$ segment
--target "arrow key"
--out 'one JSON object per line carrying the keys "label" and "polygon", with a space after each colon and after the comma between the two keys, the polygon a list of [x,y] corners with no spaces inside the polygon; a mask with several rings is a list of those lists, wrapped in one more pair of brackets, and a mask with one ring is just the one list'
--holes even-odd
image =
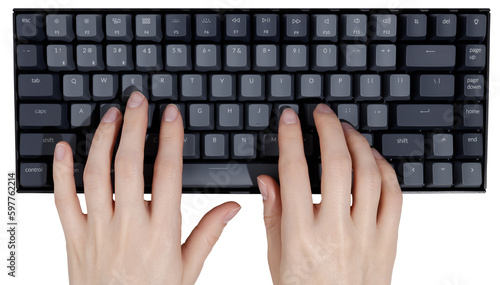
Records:
{"label": "arrow key", "polygon": [[433,163],[427,162],[425,169],[425,176],[426,186],[432,188],[448,188],[452,186],[453,180],[452,163],[439,162]]}
{"label": "arrow key", "polygon": [[401,188],[419,188],[423,187],[423,163],[419,162],[408,162],[400,165],[399,169],[400,179],[400,184]]}
{"label": "arrow key", "polygon": [[430,146],[430,150],[427,154],[427,158],[436,158],[445,159],[452,158],[454,150],[453,145],[453,135],[448,133],[434,133],[429,136],[428,139]]}
{"label": "arrow key", "polygon": [[455,187],[460,188],[473,188],[480,187],[482,183],[482,170],[481,163],[477,162],[472,162],[468,163],[462,162],[456,162],[454,166],[454,183]]}

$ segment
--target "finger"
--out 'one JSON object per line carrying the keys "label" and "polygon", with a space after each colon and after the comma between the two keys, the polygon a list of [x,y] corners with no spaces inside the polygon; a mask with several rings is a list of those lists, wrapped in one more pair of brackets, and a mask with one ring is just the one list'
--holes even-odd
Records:
{"label": "finger", "polygon": [[116,212],[135,214],[133,209],[137,210],[144,209],[144,178],[143,174],[144,152],[145,138],[147,126],[148,114],[148,106],[146,98],[139,92],[133,92],[128,100],[124,117],[124,121],[120,141],[115,160],[115,204]]}
{"label": "finger", "polygon": [[344,133],[339,120],[335,114],[329,106],[324,104],[318,104],[313,114],[316,127],[320,141],[322,167],[321,184],[321,189],[322,203],[326,204],[323,208],[324,216],[329,221],[333,215],[348,217],[350,214],[351,187],[352,167],[350,154],[345,140]]}
{"label": "finger", "polygon": [[54,191],[54,197],[56,206],[66,237],[71,239],[78,236],[83,229],[85,224],[85,217],[82,211],[76,192],[73,167],[73,156],[71,148],[67,142],[59,142],[55,148],[53,167]]}
{"label": "finger", "polygon": [[266,230],[268,245],[268,261],[273,281],[274,284],[278,284],[280,271],[281,257],[281,215],[282,211],[281,204],[280,190],[279,186],[275,180],[269,176],[265,175],[262,175],[257,178],[259,188],[263,197],[264,211],[264,219]]}
{"label": "finger", "polygon": [[282,201],[283,217],[292,220],[310,225],[313,219],[312,202],[312,197],[307,163],[305,158],[302,133],[298,117],[292,109],[288,108],[282,112],[279,124],[278,134],[279,154],[279,167],[280,189],[286,189],[281,196]]}
{"label": "finger", "polygon": [[386,232],[393,236],[398,230],[402,209],[402,202],[403,198],[400,186],[393,168],[377,150],[373,149],[372,151],[381,174],[381,191],[380,202],[378,206],[378,215],[377,220],[378,228],[385,232]]}
{"label": "finger", "polygon": [[205,260],[220,236],[227,223],[237,214],[241,207],[235,202],[227,202],[214,208],[206,214],[195,228],[182,246],[182,251],[184,266],[184,280],[186,280],[185,284],[194,284],[197,278],[200,273]]}
{"label": "finger", "polygon": [[353,198],[351,213],[353,220],[364,224],[371,223],[375,226],[380,195],[381,181],[381,175],[374,157],[368,142],[365,138],[348,123],[342,123],[349,151],[352,159],[353,171],[353,181],[352,194]]}
{"label": "finger", "polygon": [[164,224],[166,219],[173,219],[177,220],[180,216],[180,205],[182,188],[183,140],[184,135],[182,118],[179,114],[178,108],[174,104],[169,104],[163,113],[160,131],[158,152],[155,163],[152,187],[152,219],[159,220],[159,223]]}
{"label": "finger", "polygon": [[84,187],[85,197],[89,219],[93,219],[93,217],[97,217],[102,220],[111,218],[113,211],[113,195],[110,172],[111,170],[111,163],[115,142],[120,128],[122,117],[120,111],[114,107],[109,109],[103,117],[93,137],[84,171]]}

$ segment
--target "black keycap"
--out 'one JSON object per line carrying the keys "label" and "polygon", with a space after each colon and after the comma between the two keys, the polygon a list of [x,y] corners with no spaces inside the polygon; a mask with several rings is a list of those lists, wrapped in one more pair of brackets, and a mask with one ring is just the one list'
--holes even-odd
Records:
{"label": "black keycap", "polygon": [[17,65],[20,70],[42,70],[46,68],[44,57],[43,45],[26,45],[22,44],[17,46],[16,51],[16,59]]}
{"label": "black keycap", "polygon": [[260,74],[244,74],[239,76],[239,87],[240,87],[238,100],[242,101],[259,101],[265,99],[265,79],[264,75]]}
{"label": "black keycap", "polygon": [[69,45],[47,45],[47,65],[49,70],[54,71],[67,71],[75,69],[75,65],[73,55],[73,47]]}
{"label": "black keycap", "polygon": [[454,165],[454,186],[458,188],[476,188],[481,186],[482,182],[482,170],[481,163],[475,162],[456,162]]}
{"label": "black keycap", "polygon": [[376,100],[381,100],[381,80],[380,75],[374,74],[362,74],[364,75],[357,74],[355,77],[355,92],[357,101]]}
{"label": "black keycap", "polygon": [[277,45],[255,45],[254,57],[253,70],[258,71],[265,71],[278,70],[280,66],[279,59],[279,50]]}
{"label": "black keycap", "polygon": [[396,70],[396,45],[378,44],[380,45],[370,45],[369,52],[370,50],[370,69],[372,70],[379,71]]}
{"label": "black keycap", "polygon": [[366,104],[361,107],[362,113],[361,111],[362,125],[362,129],[367,130],[380,130],[388,128],[388,108],[386,104]]}
{"label": "black keycap", "polygon": [[145,144],[144,151],[144,155],[147,157],[156,157],[158,150],[159,142],[159,138],[158,134],[148,133],[150,134],[146,134]]}
{"label": "black keycap", "polygon": [[167,45],[165,50],[166,56],[165,69],[169,71],[175,71],[190,70],[192,69],[191,50],[191,45],[183,45],[173,44],[171,45]]}
{"label": "black keycap", "polygon": [[102,26],[102,15],[94,14],[82,14],[76,16],[76,34],[78,40],[87,40],[96,42],[100,42],[104,38],[104,34]]}
{"label": "black keycap", "polygon": [[240,134],[236,133],[231,134],[232,146],[231,158],[236,159],[251,159],[256,158],[256,138],[254,134],[248,133],[242,133]]}
{"label": "black keycap", "polygon": [[347,45],[341,45],[341,52],[342,54],[340,62],[341,69],[345,71],[359,71],[367,69],[367,49],[366,45],[349,44]]}
{"label": "black keycap", "polygon": [[344,14],[340,16],[341,28],[340,26],[341,38],[343,40],[351,40],[365,42],[367,39],[367,16],[363,14]]}
{"label": "black keycap", "polygon": [[203,74],[182,74],[181,77],[181,101],[196,100],[206,100],[207,96],[207,91],[206,76]]}
{"label": "black keycap", "polygon": [[250,70],[251,66],[250,55],[250,47],[246,45],[227,45],[225,49],[225,53],[224,70],[231,71],[241,71]]}
{"label": "black keycap", "polygon": [[116,71],[133,70],[134,64],[132,58],[132,49],[131,45],[125,45],[119,44],[115,45],[111,44],[106,46],[106,62],[107,70],[112,71]]}
{"label": "black keycap", "polygon": [[59,85],[59,74],[20,74],[18,77],[18,94],[20,99],[25,100],[59,100],[61,97],[61,91]]}
{"label": "black keycap", "polygon": [[68,14],[50,14],[46,16],[46,31],[47,39],[51,41],[60,41],[71,42],[75,36],[73,30],[73,19],[72,15]]}
{"label": "black keycap", "polygon": [[93,74],[93,80],[92,84],[93,88],[92,95],[92,99],[96,101],[110,100],[114,99],[118,91],[118,74]]}
{"label": "black keycap", "polygon": [[473,128],[478,129],[483,128],[483,105],[475,104],[466,104],[460,107],[461,112],[461,116],[462,122],[461,126],[465,128]]}
{"label": "black keycap", "polygon": [[88,74],[67,74],[63,76],[63,96],[64,100],[69,101],[82,100],[80,101],[86,100],[90,100],[89,81]]}
{"label": "black keycap", "polygon": [[44,16],[41,14],[20,14],[16,16],[16,35],[19,40],[29,40],[39,42],[45,39],[45,33],[43,28],[44,26]]}
{"label": "black keycap", "polygon": [[161,15],[157,14],[139,14],[141,15],[136,15],[135,20],[135,35],[136,39],[141,40],[145,40],[157,42],[160,42],[162,38],[161,21]]}
{"label": "black keycap", "polygon": [[385,74],[384,77],[384,87],[385,85],[384,91],[385,93],[383,98],[387,101],[406,100],[410,100],[410,84],[411,86],[410,77],[408,74]]}
{"label": "black keycap", "polygon": [[457,18],[455,14],[429,14],[430,30],[430,38],[436,40],[443,40],[454,41],[456,34],[457,22]]}
{"label": "black keycap", "polygon": [[294,92],[293,87],[294,87],[293,80],[293,75],[289,74],[273,74],[268,76],[268,97],[267,97],[269,101],[280,101],[293,100],[294,96]]}
{"label": "black keycap", "polygon": [[455,67],[456,49],[455,45],[409,45],[404,48],[405,60],[403,68],[406,70],[451,70]]}
{"label": "black keycap", "polygon": [[176,100],[178,99],[177,84],[177,75],[173,74],[153,74],[151,82],[151,100],[156,101],[165,99]]}
{"label": "black keycap", "polygon": [[325,98],[327,101],[331,101],[352,100],[352,84],[351,75],[347,74],[333,74],[331,75],[327,75],[325,80],[326,86],[326,91]]}
{"label": "black keycap", "polygon": [[132,16],[128,14],[107,14],[106,17],[106,21],[105,25],[106,27],[106,36],[108,40],[115,40],[129,42],[132,40],[134,35],[132,31]]}
{"label": "black keycap", "polygon": [[322,78],[320,74],[303,74],[299,75],[296,81],[298,94],[297,95],[297,99],[306,98],[322,98],[323,92]]}
{"label": "black keycap", "polygon": [[76,49],[77,67],[79,71],[85,71],[104,70],[105,66],[104,62],[103,57],[102,45],[77,45]]}
{"label": "black keycap", "polygon": [[459,47],[459,70],[472,70],[481,71],[484,69],[486,62],[486,46],[482,45],[470,44],[472,45],[467,45]]}
{"label": "black keycap", "polygon": [[250,16],[246,14],[225,14],[225,40],[235,40],[239,41],[248,42],[251,36],[250,33]]}
{"label": "black keycap", "polygon": [[284,40],[291,40],[307,42],[309,38],[309,32],[308,34],[309,26],[309,16],[306,14],[286,14],[282,16],[285,27]]}
{"label": "black keycap", "polygon": [[84,164],[80,163],[74,163],[74,168],[73,172],[74,176],[75,184],[77,187],[83,187],[83,178],[84,168]]}
{"label": "black keycap", "polygon": [[103,119],[102,118],[107,112],[110,108],[114,107],[121,111],[123,111],[125,107],[119,104],[113,103],[103,103],[105,104],[100,104],[100,110],[99,108],[100,115],[99,120]]}
{"label": "black keycap", "polygon": [[134,91],[138,91],[142,93],[149,100],[148,85],[148,76],[144,74],[123,74],[122,77],[122,101],[126,102],[130,96]]}
{"label": "black keycap", "polygon": [[448,159],[452,157],[454,153],[453,138],[453,134],[445,133],[436,133],[428,135],[428,141],[430,149],[428,150],[426,154],[428,158]]}
{"label": "black keycap", "polygon": [[426,187],[437,188],[448,188],[452,186],[453,182],[453,170],[452,163],[446,162],[427,162],[425,165]]}
{"label": "black keycap", "polygon": [[254,39],[257,40],[264,40],[276,42],[279,40],[279,16],[276,14],[255,14],[254,17],[255,26],[255,30]]}
{"label": "black keycap", "polygon": [[453,100],[455,93],[455,80],[454,75],[446,74],[427,74],[418,76],[419,82],[413,85],[417,87],[416,90],[415,99],[426,100]]}
{"label": "black keycap", "polygon": [[215,71],[220,70],[222,65],[221,62],[221,51],[219,45],[205,44],[196,45],[195,54],[195,70],[200,71]]}
{"label": "black keycap", "polygon": [[34,188],[35,187],[44,187],[49,186],[47,178],[48,176],[48,167],[46,163],[20,163],[20,182],[21,186],[26,187]]}
{"label": "black keycap", "polygon": [[399,169],[400,179],[400,184],[401,188],[419,188],[423,187],[424,181],[424,174],[423,163],[419,162],[407,162],[400,165]]}
{"label": "black keycap", "polygon": [[459,135],[456,141],[457,145],[457,151],[456,156],[459,158],[481,158],[483,155],[483,139],[482,134],[478,133],[467,133]]}
{"label": "black keycap", "polygon": [[228,133],[221,133],[219,134],[203,134],[203,153],[202,157],[205,159],[225,159],[229,158],[228,139]]}
{"label": "black keycap", "polygon": [[424,14],[404,14],[399,16],[400,18],[400,23],[402,24],[401,35],[402,40],[425,40],[427,32],[427,16]]}
{"label": "black keycap", "polygon": [[487,16],[482,14],[462,14],[458,16],[459,26],[459,31],[461,31],[459,38],[462,40],[470,40],[483,41],[486,35],[487,27]]}
{"label": "black keycap", "polygon": [[423,157],[424,153],[424,135],[420,134],[382,134],[382,153],[386,158],[409,157]]}
{"label": "black keycap", "polygon": [[243,129],[243,108],[241,104],[218,104],[217,109],[217,124],[216,128],[219,130],[239,130]]}
{"label": "black keycap", "polygon": [[216,42],[219,42],[221,38],[220,15],[216,14],[196,14],[195,17],[196,34],[195,38],[198,40],[208,40]]}
{"label": "black keycap", "polygon": [[97,118],[95,118],[95,103],[87,103],[83,104],[72,104],[70,114],[71,112],[71,128],[86,127],[91,126],[93,121]]}
{"label": "black keycap", "polygon": [[165,16],[166,30],[165,28],[166,34],[166,39],[168,40],[191,41],[191,16],[188,14],[168,14]]}
{"label": "black keycap", "polygon": [[69,143],[74,154],[76,149],[77,141],[77,136],[74,134],[46,133],[20,133],[20,139],[19,152],[22,158],[33,158],[43,156],[53,156],[56,144],[60,141],[65,141]]}
{"label": "black keycap", "polygon": [[333,109],[341,121],[345,121],[352,125],[355,129],[359,129],[359,105],[357,104],[333,104]]}
{"label": "black keycap", "polygon": [[56,127],[60,129],[64,129],[68,127],[67,108],[66,104],[19,104],[19,124],[21,128],[26,129],[37,129],[45,127]]}
{"label": "black keycap", "polygon": [[265,129],[269,127],[270,121],[270,117],[271,113],[269,104],[246,104],[246,130],[261,130]]}
{"label": "black keycap", "polygon": [[[174,105],[176,105],[179,110],[180,113],[183,120],[184,125],[185,127],[185,121],[186,123],[185,116],[185,104],[183,103],[174,103]],[[169,104],[160,104],[159,113],[159,118],[162,118],[163,112],[165,109]]]}
{"label": "black keycap", "polygon": [[163,69],[163,66],[161,52],[161,45],[136,45],[136,70],[141,71],[158,71]]}
{"label": "black keycap", "polygon": [[214,129],[214,108],[213,104],[189,104],[189,119],[188,123],[189,123],[188,129],[193,130],[210,130]]}
{"label": "black keycap", "polygon": [[282,69],[286,71],[297,71],[308,70],[308,64],[309,66],[308,60],[309,56],[308,55],[308,46],[304,45],[284,45],[282,55],[284,57],[282,61]]}
{"label": "black keycap", "polygon": [[429,129],[436,128],[451,129],[454,122],[453,104],[399,104],[396,108],[396,123],[395,127],[403,129]]}
{"label": "black keycap", "polygon": [[322,45],[313,45],[311,48],[312,57],[311,64],[311,69],[317,71],[332,71],[338,69],[337,50],[337,46],[332,44],[325,45],[321,44]]}
{"label": "black keycap", "polygon": [[311,22],[313,34],[313,40],[328,40],[334,42],[338,41],[338,34],[337,30],[338,24],[338,19],[337,15],[333,14],[316,14],[311,16]]}
{"label": "black keycap", "polygon": [[[201,164],[185,163],[183,167],[183,176],[182,183],[183,187],[199,188],[202,189],[210,190],[238,188],[248,188],[257,187],[257,176],[263,173],[269,175],[278,181],[278,164],[246,163],[216,163]],[[238,171],[238,175],[232,174],[236,170]]]}
{"label": "black keycap", "polygon": [[305,122],[307,127],[315,127],[314,116],[313,118],[313,113],[317,106],[317,104],[305,104],[304,107],[304,111],[305,115],[302,117],[305,118]]}
{"label": "black keycap", "polygon": [[370,16],[370,24],[375,26],[375,32],[371,36],[372,39],[377,40],[388,40],[394,42],[396,41],[397,29],[397,16],[390,14],[375,14]]}
{"label": "black keycap", "polygon": [[278,134],[276,133],[263,133],[261,136],[260,148],[262,157],[276,157],[279,155],[278,138]]}
{"label": "black keycap", "polygon": [[200,144],[199,133],[195,133],[193,134],[185,133],[184,136],[183,157],[185,159],[199,159],[200,157]]}
{"label": "black keycap", "polygon": [[458,85],[459,92],[457,95],[458,99],[475,100],[482,100],[484,95],[484,91],[485,87],[484,82],[485,82],[483,74],[469,74],[467,75],[460,76],[461,80]]}

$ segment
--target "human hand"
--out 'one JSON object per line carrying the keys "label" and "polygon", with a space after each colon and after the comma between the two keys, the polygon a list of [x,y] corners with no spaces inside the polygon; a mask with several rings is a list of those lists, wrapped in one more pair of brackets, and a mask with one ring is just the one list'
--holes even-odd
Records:
{"label": "human hand", "polygon": [[148,104],[144,96],[135,91],[128,100],[121,137],[115,160],[115,201],[113,195],[110,173],[114,144],[122,122],[122,116],[119,110],[112,108],[105,114],[94,136],[84,173],[84,189],[88,214],[83,214],[76,193],[73,171],[73,158],[70,146],[64,142],[58,143],[55,150],[53,171],[55,201],[66,239],[70,284],[194,284],[208,255],[228,221],[236,215],[241,206],[234,202],[225,203],[213,209],[202,218],[185,243],[181,247],[181,219],[180,208],[182,181],[183,143],[183,122],[176,105],[169,105],[163,113],[159,137],[159,147],[154,169],[151,201],[144,201],[143,158],[148,116]]}
{"label": "human hand", "polygon": [[313,204],[306,160],[304,155],[302,134],[298,118],[292,109],[287,109],[282,114],[279,125],[279,170],[280,186],[270,177],[265,175],[259,176],[258,182],[264,201],[264,218],[267,231],[269,266],[274,284],[390,284],[396,254],[397,238],[402,205],[402,194],[393,168],[375,149],[371,149],[366,139],[349,124],[340,122],[334,113],[327,105],[319,104],[313,114],[320,141],[322,166],[321,189],[322,200],[320,204]]}

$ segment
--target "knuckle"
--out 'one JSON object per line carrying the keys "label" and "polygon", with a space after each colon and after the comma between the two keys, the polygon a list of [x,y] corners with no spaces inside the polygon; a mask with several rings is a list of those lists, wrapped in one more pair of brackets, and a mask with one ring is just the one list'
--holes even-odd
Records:
{"label": "knuckle", "polygon": [[276,215],[264,215],[263,220],[264,218],[264,223],[267,231],[270,231],[276,229],[280,224],[280,217]]}
{"label": "knuckle", "polygon": [[119,150],[116,156],[115,163],[115,170],[117,174],[124,175],[127,177],[130,175],[136,176],[140,174],[142,175],[143,169],[143,153],[133,150],[121,151]]}
{"label": "knuckle", "polygon": [[325,171],[329,170],[334,173],[338,173],[342,175],[347,172],[351,172],[352,170],[352,163],[350,155],[347,153],[343,154],[335,155],[334,154],[330,155],[326,158],[326,162],[324,162],[322,167],[323,167]]}
{"label": "knuckle", "polygon": [[107,174],[92,165],[87,165],[84,170],[83,178],[84,182],[85,189],[87,190],[91,190],[100,188],[105,185],[105,180],[108,176],[109,178],[109,173]]}

